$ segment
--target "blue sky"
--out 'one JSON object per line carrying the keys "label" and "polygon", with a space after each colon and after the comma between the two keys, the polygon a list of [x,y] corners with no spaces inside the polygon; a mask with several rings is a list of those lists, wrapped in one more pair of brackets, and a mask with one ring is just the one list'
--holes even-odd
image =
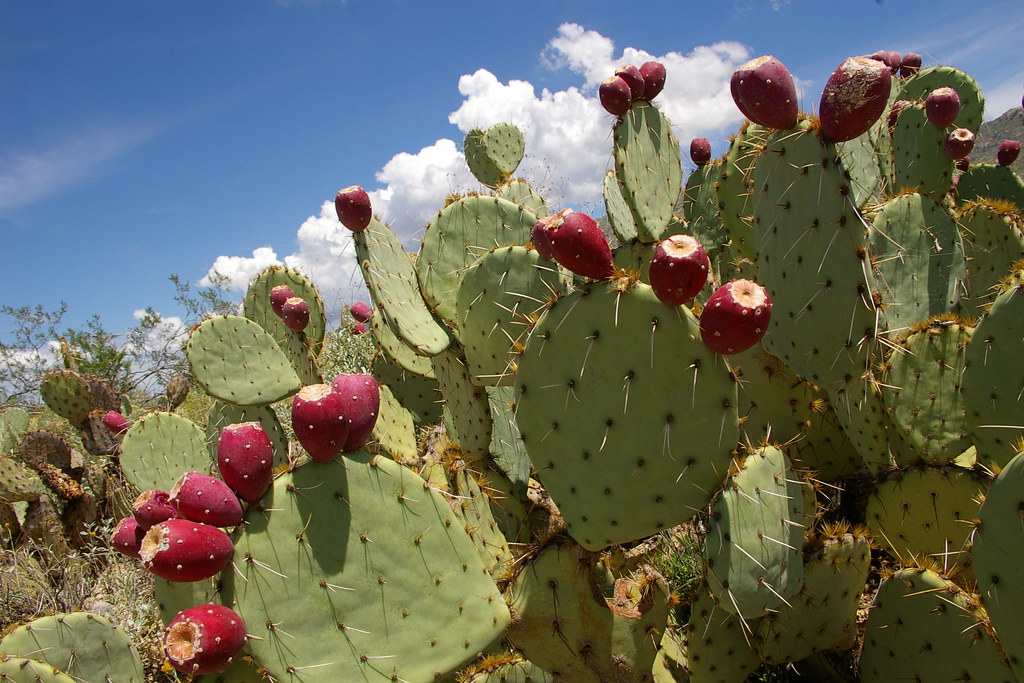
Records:
{"label": "blue sky", "polygon": [[[523,167],[557,204],[593,208],[594,189],[610,157],[610,118],[596,106],[596,85],[616,64],[651,55],[673,64],[662,103],[684,145],[694,136],[710,137],[718,154],[741,117],[722,92],[735,65],[762,54],[773,54],[787,65],[804,88],[804,109],[814,109],[826,78],[844,58],[883,49],[921,52],[927,64],[954,64],[976,77],[989,99],[989,119],[1019,104],[1024,87],[1024,18],[1020,0],[986,0],[970,6],[945,0],[721,0],[715,3],[653,0],[640,4],[596,0],[496,3],[366,0],[52,1],[0,0],[0,235],[3,239],[2,300],[10,305],[70,305],[68,324],[79,324],[95,312],[112,331],[131,325],[134,311],[150,306],[168,316],[178,315],[168,274],[199,282],[214,264],[241,284],[262,263],[287,262],[307,270],[335,306],[358,294],[350,246],[324,206],[341,187],[357,183],[374,192],[375,206],[410,243],[447,192],[469,182],[458,155],[466,128],[510,119],[525,128],[528,157]],[[0,319],[0,339],[9,330]]]}

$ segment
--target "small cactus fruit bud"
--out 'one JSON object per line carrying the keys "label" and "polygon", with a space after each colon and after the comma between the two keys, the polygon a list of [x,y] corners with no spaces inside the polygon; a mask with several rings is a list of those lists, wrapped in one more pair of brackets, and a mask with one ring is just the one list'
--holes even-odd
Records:
{"label": "small cactus fruit bud", "polygon": [[356,322],[351,328],[351,334],[355,336],[367,333],[368,329],[365,324],[361,322]]}
{"label": "small cactus fruit bud", "polygon": [[577,274],[594,279],[602,279],[610,276],[614,269],[612,255],[606,237],[595,221],[587,215],[568,209],[563,209],[547,220],[547,225],[553,248],[555,260],[565,268]]}
{"label": "small cactus fruit bud", "polygon": [[645,81],[639,69],[633,65],[623,65],[616,68],[615,75],[620,77],[628,84],[631,94],[631,99],[636,100],[645,98]]}
{"label": "small cactus fruit bud", "polygon": [[943,149],[944,153],[948,158],[959,161],[964,159],[972,152],[975,142],[975,136],[973,132],[965,128],[957,128],[948,134],[943,144]]}
{"label": "small cactus fruit bud", "polygon": [[122,519],[115,527],[111,537],[111,545],[117,551],[129,557],[139,560],[139,553],[146,530],[139,526],[138,520],[133,516]]}
{"label": "small cactus fruit bud", "polygon": [[701,167],[709,163],[711,158],[711,148],[710,143],[707,138],[694,138],[690,144],[690,155],[691,159],[696,166]]}
{"label": "small cactus fruit bud", "polygon": [[631,107],[632,98],[630,88],[627,82],[621,76],[613,76],[602,81],[599,87],[599,99],[604,109],[609,113],[615,116],[623,116]]}
{"label": "small cactus fruit bud", "polygon": [[341,189],[336,195],[335,204],[337,214],[340,221],[346,228],[354,232],[360,232],[366,229],[372,218],[372,208],[370,200],[366,192],[358,184]]}
{"label": "small cactus fruit bud", "polygon": [[693,236],[680,234],[671,236],[660,242],[654,250],[649,271],[649,279],[652,289],[659,300],[669,305],[680,305],[693,300],[707,281],[710,268],[710,262],[705,250],[698,240]]}
{"label": "small cactus fruit bud", "polygon": [[233,555],[233,545],[227,534],[217,527],[185,519],[171,519],[155,525],[148,531],[142,540],[139,555],[143,565],[150,572],[169,581],[180,582],[192,582],[212,577],[221,572],[227,565]]}
{"label": "small cactus fruit bud", "polygon": [[909,52],[904,54],[901,60],[900,71],[900,75],[905,78],[915,74],[919,72],[922,64],[922,55],[913,52]]}
{"label": "small cactus fruit bud", "polygon": [[1000,145],[997,151],[997,163],[1001,166],[1009,166],[1015,162],[1019,155],[1021,150],[1021,145],[1020,141],[1014,140],[1004,140]]}
{"label": "small cactus fruit bud", "polygon": [[197,472],[187,472],[181,475],[170,491],[170,499],[177,510],[179,517],[220,527],[230,527],[238,525],[242,521],[244,514],[239,498],[225,482],[209,475]]}
{"label": "small cactus fruit bud", "polygon": [[889,67],[891,74],[897,74],[903,61],[899,53],[894,51],[879,50],[868,56],[868,58],[877,60],[885,64]]}
{"label": "small cactus fruit bud", "polygon": [[190,675],[218,673],[226,669],[241,652],[246,642],[246,628],[241,616],[227,607],[213,603],[195,606],[182,611],[169,623],[164,635],[164,649],[170,663],[179,672]]}
{"label": "small cactus fruit bud", "polygon": [[224,481],[240,499],[250,503],[258,501],[270,486],[273,476],[273,447],[269,437],[259,422],[247,422],[229,425],[221,430],[217,447],[217,459],[219,471]]}
{"label": "small cactus fruit bud", "polygon": [[937,128],[943,129],[951,125],[956,119],[960,111],[960,98],[956,91],[949,87],[941,87],[932,91],[925,100],[925,112],[930,123]]}
{"label": "small cactus fruit bud", "polygon": [[295,296],[293,290],[287,285],[277,285],[271,289],[269,296],[272,309],[279,317],[284,318],[284,313],[283,307],[286,301]]}
{"label": "small cactus fruit bud", "polygon": [[819,106],[819,114],[822,135],[833,141],[838,142],[850,140],[859,136],[868,130],[883,113],[889,98],[891,86],[891,73],[884,63],[864,57],[855,57],[847,59],[836,68],[824,87]]}
{"label": "small cactus fruit bud", "polygon": [[299,332],[305,329],[309,322],[310,316],[310,310],[308,304],[301,297],[291,297],[284,303],[283,310],[283,319],[286,326],[293,331]]}
{"label": "small cactus fruit bud", "polygon": [[145,531],[156,524],[179,516],[177,511],[171,500],[168,492],[160,490],[149,490],[141,492],[132,505],[133,514],[141,529]]}
{"label": "small cactus fruit bud", "polygon": [[767,292],[761,285],[747,279],[738,279],[723,285],[708,299],[700,318],[700,331],[703,342],[710,350],[723,355],[739,353],[755,345],[764,335],[770,320],[772,305]]}
{"label": "small cactus fruit bud", "polygon": [[666,80],[666,71],[665,67],[662,63],[654,61],[644,62],[639,69],[644,82],[644,94],[643,98],[649,101],[654,99],[663,90]]}
{"label": "small cactus fruit bud", "polygon": [[319,462],[330,462],[340,453],[347,440],[348,434],[348,421],[345,414],[345,400],[325,384],[303,386],[294,397],[292,408],[292,422],[297,439],[313,459]]}
{"label": "small cactus fruit bud", "polygon": [[373,376],[366,374],[340,374],[332,381],[331,388],[345,400],[344,413],[348,422],[348,434],[342,452],[353,452],[359,450],[369,437],[378,417],[380,398],[379,386]]}
{"label": "small cactus fruit bud", "polygon": [[350,306],[350,313],[355,320],[362,323],[368,322],[372,316],[373,312],[369,305],[362,301],[357,301]]}
{"label": "small cactus fruit bud", "polygon": [[542,258],[549,260],[554,260],[554,253],[549,230],[548,229],[546,219],[541,219],[536,222],[532,230],[531,242],[538,253]]}
{"label": "small cactus fruit bud", "polygon": [[796,124],[798,116],[798,105],[795,84],[789,71],[781,62],[772,56],[763,56],[747,62],[733,73],[730,84],[732,96],[740,111],[752,122],[775,129],[788,129]]}
{"label": "small cactus fruit bud", "polygon": [[129,424],[125,417],[119,412],[111,410],[104,414],[101,419],[105,427],[114,435],[118,435],[128,430]]}

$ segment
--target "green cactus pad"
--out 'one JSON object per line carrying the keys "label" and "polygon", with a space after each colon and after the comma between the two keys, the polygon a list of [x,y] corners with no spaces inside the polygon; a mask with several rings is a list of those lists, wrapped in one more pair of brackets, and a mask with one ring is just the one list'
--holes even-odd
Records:
{"label": "green cactus pad", "polygon": [[655,106],[642,101],[636,101],[628,112],[619,118],[613,129],[614,143],[615,170],[623,195],[633,214],[639,239],[646,242],[657,241],[671,221],[673,212],[681,190],[682,175],[679,145],[671,129],[671,124]]}
{"label": "green cactus pad", "polygon": [[168,491],[183,473],[193,471],[209,474],[215,467],[208,448],[204,432],[196,425],[187,419],[172,413],[159,412],[147,414],[133,423],[124,437],[120,459],[121,469],[126,479],[140,491],[155,489]]}
{"label": "green cactus pad", "polygon": [[615,267],[632,274],[642,282],[649,284],[649,273],[650,263],[655,247],[655,243],[633,241],[618,246],[613,252],[613,262]]}
{"label": "green cactus pad", "polygon": [[81,681],[122,681],[126,683],[142,683],[145,679],[141,659],[131,640],[122,629],[115,626],[104,617],[86,612],[75,612],[41,617],[6,634],[0,642],[0,656],[27,657],[40,660]]}
{"label": "green cactus pad", "polygon": [[955,195],[958,205],[982,199],[1012,202],[1018,212],[1024,211],[1024,182],[1011,167],[980,163],[970,165],[967,171],[961,175],[955,189]]}
{"label": "green cactus pad", "polygon": [[[154,581],[154,598],[161,620],[165,627],[182,611],[197,605],[211,603],[223,604],[231,601],[225,601],[214,584],[219,582],[217,577],[209,579],[191,582],[173,582],[155,576]],[[231,572],[230,567],[226,571]]]}
{"label": "green cactus pad", "polygon": [[727,475],[729,455],[738,440],[737,387],[722,357],[710,352],[700,340],[699,323],[688,309],[661,304],[647,285],[618,282],[595,283],[558,300],[538,322],[519,363],[516,379],[517,420],[527,452],[542,482],[558,506],[574,539],[587,549],[595,550],[645,537],[685,521],[705,505]]}
{"label": "green cactus pad", "polygon": [[838,143],[836,147],[842,165],[850,175],[850,193],[856,206],[860,208],[871,202],[882,201],[886,191],[887,174],[883,169],[883,158],[887,153],[882,150],[891,151],[891,136],[888,126],[888,107],[877,122],[865,133],[851,140]]}
{"label": "green cactus pad", "polygon": [[15,445],[27,434],[30,428],[30,415],[25,409],[18,407],[10,407],[5,409],[0,414],[0,421],[7,430],[11,437]]}
{"label": "green cactus pad", "polygon": [[533,663],[528,661],[520,653],[510,652],[494,655],[462,672],[457,680],[461,683],[555,683],[559,680]]}
{"label": "green cactus pad", "polygon": [[931,68],[923,69],[916,74],[902,81],[902,88],[894,99],[923,102],[932,91],[942,87],[950,87],[957,91],[960,102],[960,112],[952,126],[967,128],[977,134],[984,119],[984,100],[980,88],[974,79],[958,69],[946,66],[937,66]]}
{"label": "green cactus pad", "polygon": [[623,194],[623,190],[613,170],[608,170],[603,181],[603,195],[607,219],[615,236],[621,244],[634,241],[638,236],[636,222]]}
{"label": "green cactus pad", "polygon": [[870,380],[851,384],[841,390],[827,392],[836,420],[872,475],[894,467],[898,463],[914,462],[918,457],[893,422],[876,381]]}
{"label": "green cactus pad", "polygon": [[523,179],[512,179],[496,188],[494,192],[495,196],[518,204],[538,218],[546,217],[549,213],[544,199]]}
{"label": "green cactus pad", "polygon": [[226,572],[238,610],[253,637],[248,644],[249,653],[277,680],[306,676],[333,681],[428,681],[459,668],[500,639],[510,619],[505,603],[487,574],[473,544],[445,499],[413,472],[386,458],[357,453],[325,464],[311,462],[279,477],[262,502],[262,509],[249,512],[245,529],[235,544],[234,572]]}
{"label": "green cactus pad", "polygon": [[466,532],[472,538],[486,570],[496,577],[504,576],[511,564],[513,557],[507,540],[494,517],[491,496],[496,496],[497,492],[491,490],[484,467],[480,473],[469,470],[461,460],[453,470],[449,468],[450,475],[454,481],[454,493],[456,497],[452,499],[452,506],[456,514],[461,518]]}
{"label": "green cactus pad", "polygon": [[691,608],[689,621],[683,630],[686,641],[686,662],[690,680],[699,682],[720,683],[738,683],[746,680],[761,664],[761,660],[753,645],[753,629],[758,628],[756,619],[748,624],[732,613],[722,608],[709,591],[706,584],[701,584]]}
{"label": "green cactus pad", "polygon": [[411,372],[402,368],[396,364],[388,361],[386,356],[379,354],[374,359],[371,365],[371,373],[380,385],[389,387],[394,397],[412,416],[415,423],[421,425],[437,423],[441,418],[441,397],[432,362],[427,358],[423,358],[430,367],[430,378]]}
{"label": "green cactus pad", "polygon": [[395,365],[403,371],[423,378],[436,379],[429,358],[416,353],[398,337],[394,333],[389,325],[383,320],[383,316],[376,315],[371,318],[370,329],[372,335],[378,346],[380,354],[384,355],[386,361]]}
{"label": "green cactus pad", "polygon": [[[280,347],[287,352],[294,350],[290,355],[293,365],[305,384],[318,383],[311,381],[310,365],[314,365],[322,350],[326,326],[325,307],[317,289],[309,279],[295,269],[273,266],[258,274],[250,283],[243,301],[243,315],[259,324],[274,337]],[[303,299],[310,308],[309,323],[301,333],[290,330],[273,310],[270,303],[270,291],[278,285],[288,285],[296,296]]]}
{"label": "green cactus pad", "polygon": [[16,657],[0,658],[0,682],[5,683],[76,683],[76,680],[47,664],[31,659]]}
{"label": "green cactus pad", "polygon": [[438,354],[447,347],[450,341],[449,335],[437,322],[426,305],[420,292],[415,266],[391,229],[372,218],[368,227],[361,232],[353,233],[356,253],[367,288],[383,320],[397,337],[417,354],[428,357]]}
{"label": "green cactus pad", "polygon": [[720,215],[720,209],[718,188],[722,172],[723,160],[717,160],[696,169],[688,176],[684,190],[683,201],[683,217],[690,233],[697,238],[707,253],[713,265],[717,265],[716,272],[722,272],[728,264],[721,261],[732,257],[729,248],[730,238]]}
{"label": "green cactus pad", "polygon": [[8,503],[34,500],[47,493],[47,489],[37,473],[30,469],[18,459],[0,454],[0,502]]}
{"label": "green cactus pad", "polygon": [[757,241],[752,220],[753,178],[753,167],[760,150],[765,146],[770,130],[756,124],[747,123],[732,140],[728,151],[721,164],[717,187],[720,210],[719,214],[730,240],[731,247],[737,258],[754,261],[757,256]]}
{"label": "green cactus pad", "polygon": [[378,416],[371,433],[371,446],[374,451],[386,454],[394,460],[402,463],[415,461],[417,454],[416,436],[413,415],[401,405],[387,385],[379,385],[380,402],[378,412]]}
{"label": "green cactus pad", "polygon": [[205,436],[212,462],[217,462],[217,449],[221,431],[225,426],[247,422],[259,422],[269,438],[273,448],[275,468],[288,464],[289,443],[287,435],[276,414],[271,406],[238,406],[220,401],[214,401],[207,413]]}
{"label": "green cactus pad", "polygon": [[209,319],[193,330],[186,348],[186,353],[192,374],[207,392],[218,399],[239,405],[267,405],[287,397],[298,391],[303,384],[277,343],[260,325],[242,316],[225,315]]}
{"label": "green cactus pad", "polygon": [[928,121],[923,104],[912,104],[904,107],[899,113],[893,135],[893,158],[894,188],[901,190],[911,189],[929,196],[937,201],[941,201],[952,187],[955,162],[944,153],[943,145],[947,135],[946,130],[937,128]]}
{"label": "green cactus pad", "polygon": [[739,384],[739,410],[742,418],[741,429],[747,443],[753,444],[770,443],[788,443],[805,432],[824,397],[811,385],[799,379],[781,360],[773,356],[757,344],[750,349],[732,356],[730,362]]}
{"label": "green cactus pad", "polygon": [[465,358],[451,347],[432,359],[444,403],[446,415],[445,420],[449,428],[449,435],[458,442],[468,460],[477,460],[488,456],[492,427],[492,422],[486,389],[474,384]]}
{"label": "green cactus pad", "polygon": [[87,419],[92,407],[92,398],[86,378],[79,374],[70,370],[58,370],[45,374],[41,381],[39,391],[43,401],[49,409],[76,425]]}
{"label": "green cactus pad", "polygon": [[982,317],[997,294],[1000,281],[1004,279],[1016,262],[1024,258],[1024,215],[1017,211],[1011,211],[1004,205],[983,199],[966,203],[959,212],[958,219],[963,231],[964,250],[968,265],[966,292],[960,303],[964,316]]}
{"label": "green cactus pad", "polygon": [[487,129],[474,128],[467,133],[464,144],[465,157],[470,170],[479,182],[493,189],[509,178],[519,166],[524,154],[525,146],[522,134],[516,126],[510,123],[499,123]]}
{"label": "green cactus pad", "polygon": [[487,389],[492,421],[492,431],[489,451],[497,466],[511,481],[515,485],[525,490],[530,477],[531,463],[522,442],[522,438],[515,420],[514,387],[493,387]]}

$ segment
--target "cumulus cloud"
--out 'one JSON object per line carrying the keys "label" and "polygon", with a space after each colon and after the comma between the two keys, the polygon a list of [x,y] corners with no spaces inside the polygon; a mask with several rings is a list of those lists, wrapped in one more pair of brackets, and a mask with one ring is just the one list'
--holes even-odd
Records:
{"label": "cumulus cloud", "polygon": [[[199,281],[199,285],[206,287],[222,284],[225,289],[244,292],[252,278],[268,266],[281,264],[274,249],[268,246],[254,249],[251,257],[239,256],[218,256],[206,275]],[[227,279],[221,283],[217,280],[218,275]]]}
{"label": "cumulus cloud", "polygon": [[352,233],[341,224],[337,217],[333,200],[323,202],[319,216],[309,216],[300,226],[297,233],[298,251],[285,257],[284,264],[300,271],[318,287],[330,315],[339,316],[344,304],[366,298],[365,286],[357,264]]}

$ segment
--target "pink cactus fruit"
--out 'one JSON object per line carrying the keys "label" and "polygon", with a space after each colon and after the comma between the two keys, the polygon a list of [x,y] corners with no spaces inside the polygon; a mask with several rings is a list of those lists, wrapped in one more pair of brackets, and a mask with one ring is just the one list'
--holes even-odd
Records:
{"label": "pink cactus fruit", "polygon": [[922,55],[912,52],[907,52],[902,56],[900,68],[900,76],[906,78],[919,72],[922,65]]}
{"label": "pink cactus fruit", "polygon": [[551,239],[555,260],[565,268],[577,274],[594,279],[602,279],[610,276],[614,270],[612,255],[606,237],[595,221],[585,214],[568,209],[563,209],[547,220],[547,227]]}
{"label": "pink cactus fruit", "polygon": [[349,423],[345,413],[345,402],[342,396],[325,384],[303,386],[293,399],[292,412],[292,422],[297,439],[313,459],[319,462],[330,462],[340,453],[348,438]]}
{"label": "pink cactus fruit", "polygon": [[541,219],[536,222],[532,229],[531,241],[535,249],[541,257],[547,260],[554,260],[554,254],[553,247],[547,225],[547,219]]}
{"label": "pink cactus fruit", "polygon": [[617,75],[603,80],[599,87],[599,99],[603,108],[610,114],[617,116],[622,116],[631,108],[632,98],[631,89],[625,79]]}
{"label": "pink cactus fruit", "polygon": [[189,520],[219,527],[232,527],[241,523],[244,513],[240,500],[233,490],[223,481],[209,475],[198,472],[187,472],[181,475],[170,491],[170,500],[177,510],[179,516]]}
{"label": "pink cactus fruit", "polygon": [[351,328],[351,334],[355,336],[365,334],[368,330],[367,326],[361,322],[355,322]]}
{"label": "pink cactus fruit", "polygon": [[952,87],[940,87],[930,92],[925,101],[925,110],[929,123],[938,128],[944,129],[953,124],[960,112],[960,99],[958,93]]}
{"label": "pink cactus fruit", "polygon": [[227,607],[210,603],[189,608],[180,612],[167,626],[164,636],[164,649],[171,666],[180,672],[189,675],[196,675],[217,673],[226,669],[241,652],[246,642],[246,628],[241,616]]}
{"label": "pink cactus fruit", "polygon": [[273,479],[273,447],[269,437],[260,422],[247,422],[229,425],[223,428],[219,437],[217,449],[218,469],[224,481],[241,500],[251,503],[258,501],[266,491]]}
{"label": "pink cactus fruit", "polygon": [[370,320],[373,314],[373,310],[369,305],[362,301],[357,301],[350,306],[350,313],[357,322],[366,323]]}
{"label": "pink cactus fruit", "polygon": [[170,498],[170,494],[166,491],[153,489],[142,492],[133,503],[132,508],[133,514],[139,525],[143,530],[147,530],[156,524],[179,516],[177,511]]}
{"label": "pink cactus fruit", "polygon": [[1021,145],[1020,141],[1014,140],[1004,140],[1000,145],[997,151],[997,163],[1001,166],[1009,166],[1015,162],[1019,155],[1021,150]]}
{"label": "pink cactus fruit", "polygon": [[628,64],[617,67],[614,75],[620,77],[628,84],[631,94],[631,100],[645,99],[645,81],[639,69],[633,65]]}
{"label": "pink cactus fruit", "polygon": [[643,98],[648,101],[652,100],[661,93],[665,85],[667,75],[665,66],[661,63],[656,61],[648,61],[641,65],[639,70],[644,82],[644,93]]}
{"label": "pink cactus fruit", "polygon": [[138,520],[133,516],[122,519],[115,527],[111,537],[111,545],[118,552],[135,559],[139,559],[139,553],[146,530],[139,526]]}
{"label": "pink cactus fruit", "polygon": [[291,297],[284,302],[283,309],[283,319],[286,326],[293,331],[300,332],[306,328],[310,319],[310,311],[309,306],[303,298],[299,297]]}
{"label": "pink cactus fruit", "polygon": [[337,194],[335,200],[336,213],[341,223],[348,229],[354,232],[361,232],[367,228],[372,218],[372,206],[368,195],[358,184],[341,189]]}
{"label": "pink cactus fruit", "polygon": [[874,59],[883,63],[889,67],[891,74],[896,75],[899,71],[902,63],[902,59],[899,53],[895,51],[882,50],[878,50],[867,57]]}
{"label": "pink cactus fruit", "polygon": [[964,128],[957,128],[949,133],[945,139],[943,145],[943,151],[946,157],[959,161],[964,160],[970,154],[974,147],[975,141],[975,135],[971,130]]}
{"label": "pink cactus fruit", "polygon": [[798,103],[795,84],[791,74],[782,62],[772,56],[768,55],[748,61],[733,73],[730,84],[732,96],[740,111],[752,122],[775,129],[788,129],[796,124],[798,117]]}
{"label": "pink cactus fruit", "polygon": [[891,91],[891,72],[884,63],[864,57],[855,57],[847,59],[836,68],[824,87],[819,106],[819,115],[822,135],[835,142],[851,140],[866,132],[884,112]]}
{"label": "pink cactus fruit", "polygon": [[340,374],[332,381],[331,388],[345,400],[344,413],[348,422],[348,435],[342,448],[342,452],[353,452],[359,450],[370,436],[378,416],[380,401],[380,393],[378,385],[373,376],[368,374]]}
{"label": "pink cactus fruit", "polygon": [[711,147],[708,138],[695,138],[691,141],[689,150],[691,159],[696,166],[701,167],[709,163],[711,159]]}
{"label": "pink cactus fruit", "polygon": [[649,270],[649,279],[652,289],[659,300],[669,305],[680,305],[691,301],[696,297],[707,281],[710,269],[710,262],[705,249],[693,235],[672,235],[660,242],[654,250]]}
{"label": "pink cactus fruit", "polygon": [[703,342],[710,350],[723,355],[739,353],[755,345],[763,336],[770,321],[772,306],[768,293],[762,286],[750,280],[738,279],[721,286],[707,301],[700,318],[700,331]]}
{"label": "pink cactus fruit", "polygon": [[272,309],[279,317],[284,318],[284,305],[287,300],[295,296],[293,290],[287,285],[277,285],[270,290],[269,298]]}
{"label": "pink cactus fruit", "polygon": [[129,424],[126,418],[120,413],[114,410],[110,410],[102,416],[101,420],[106,428],[114,435],[119,435],[128,430]]}
{"label": "pink cactus fruit", "polygon": [[233,554],[233,545],[227,534],[217,527],[185,519],[171,519],[155,525],[148,531],[142,540],[139,555],[144,567],[157,576],[173,582],[191,582],[213,577],[226,567]]}

